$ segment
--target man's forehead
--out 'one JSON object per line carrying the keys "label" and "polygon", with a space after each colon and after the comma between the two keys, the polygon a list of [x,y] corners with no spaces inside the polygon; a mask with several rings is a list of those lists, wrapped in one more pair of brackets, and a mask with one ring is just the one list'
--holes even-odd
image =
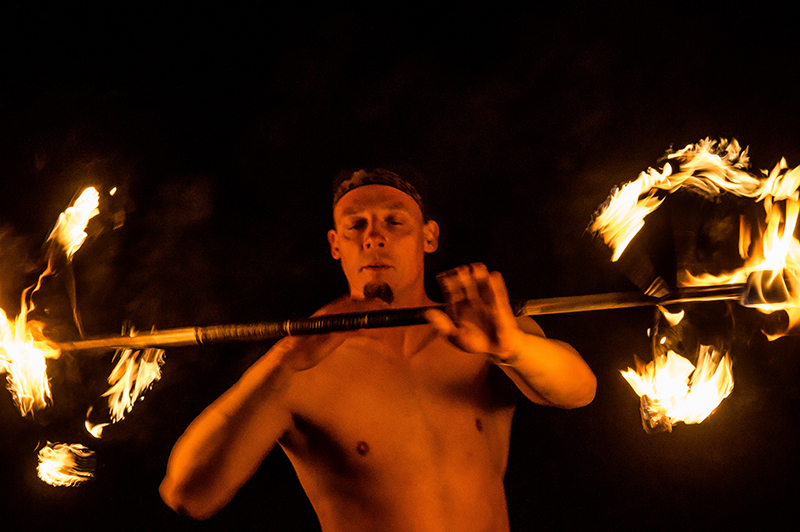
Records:
{"label": "man's forehead", "polygon": [[348,192],[340,199],[334,210],[335,217],[348,216],[372,209],[385,210],[402,210],[413,214],[418,212],[421,216],[421,211],[415,200],[407,194],[397,189],[387,185],[372,184],[359,187]]}

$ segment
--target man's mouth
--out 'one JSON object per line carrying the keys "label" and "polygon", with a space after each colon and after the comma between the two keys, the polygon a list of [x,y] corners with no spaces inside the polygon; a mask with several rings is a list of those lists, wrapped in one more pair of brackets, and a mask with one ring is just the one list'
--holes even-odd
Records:
{"label": "man's mouth", "polygon": [[381,263],[375,263],[373,264],[369,264],[365,266],[362,267],[362,270],[372,271],[376,272],[379,271],[383,271],[387,270],[391,268],[389,265]]}

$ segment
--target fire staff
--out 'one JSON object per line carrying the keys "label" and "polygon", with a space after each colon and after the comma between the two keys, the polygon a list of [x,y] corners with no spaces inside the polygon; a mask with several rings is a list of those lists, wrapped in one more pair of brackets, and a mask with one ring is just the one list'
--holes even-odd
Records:
{"label": "fire staff", "polygon": [[[508,531],[509,523],[503,480],[506,469],[512,418],[519,392],[535,403],[573,409],[590,403],[594,396],[597,379],[572,346],[546,337],[533,319],[514,317],[502,276],[474,263],[439,276],[447,311],[427,310],[428,324],[283,338],[252,366],[235,385],[201,413],[174,446],[160,491],[168,506],[198,519],[208,519],[233,498],[277,443],[286,452],[318,516],[323,531],[411,530]],[[345,177],[334,193],[334,228],[328,232],[331,255],[341,263],[351,293],[321,308],[315,315],[434,305],[424,289],[424,256],[438,249],[439,225],[424,215],[424,203],[413,186],[394,173],[383,170],[361,170]]]}

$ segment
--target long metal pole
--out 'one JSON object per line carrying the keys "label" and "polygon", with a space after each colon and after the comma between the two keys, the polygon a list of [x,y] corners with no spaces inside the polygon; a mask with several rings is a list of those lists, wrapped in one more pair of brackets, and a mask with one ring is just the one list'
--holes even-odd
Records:
{"label": "long metal pole", "polygon": [[[58,347],[63,351],[127,348],[140,349],[151,347],[169,347],[228,342],[246,342],[272,340],[293,335],[307,335],[363,329],[416,325],[427,323],[425,312],[429,307],[369,311],[361,313],[337,314],[272,322],[178,328],[139,334],[135,336],[117,336],[58,343]],[[517,315],[544,315],[707,301],[732,300],[742,301],[745,284],[680,289],[663,298],[653,298],[637,292],[623,292],[538,299],[528,300],[517,306]]]}
{"label": "long metal pole", "polygon": [[681,288],[662,298],[658,298],[647,296],[639,292],[622,292],[537,299],[527,300],[517,307],[517,315],[545,315],[649,306],[678,304],[693,302],[730,300],[743,301],[747,285],[743,283],[716,286]]}

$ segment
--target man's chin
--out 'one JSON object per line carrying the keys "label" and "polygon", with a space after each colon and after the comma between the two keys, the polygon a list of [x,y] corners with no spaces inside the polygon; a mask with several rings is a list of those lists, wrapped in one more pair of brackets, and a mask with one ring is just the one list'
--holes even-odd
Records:
{"label": "man's chin", "polygon": [[391,304],[394,300],[394,294],[392,289],[387,282],[372,282],[365,284],[363,292],[365,299],[379,298],[388,304]]}

